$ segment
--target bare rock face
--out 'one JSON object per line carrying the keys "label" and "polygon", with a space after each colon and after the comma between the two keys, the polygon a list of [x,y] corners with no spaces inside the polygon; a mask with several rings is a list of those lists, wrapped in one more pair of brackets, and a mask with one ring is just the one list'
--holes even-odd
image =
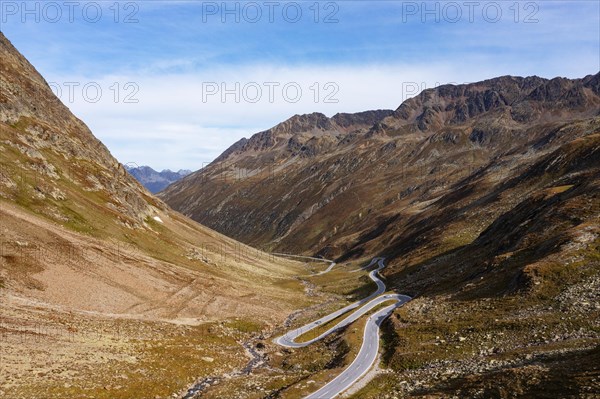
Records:
{"label": "bare rock face", "polygon": [[296,156],[309,157],[331,150],[340,140],[347,138],[353,133],[362,132],[371,127],[374,122],[392,114],[391,110],[379,110],[377,111],[370,111],[354,114],[336,114],[331,119],[320,113],[315,113],[304,115],[296,115],[268,130],[255,134],[249,139],[244,138],[233,145],[217,158],[216,162],[224,161],[234,155],[258,152],[263,153],[270,151],[282,153],[270,155]]}
{"label": "bare rock face", "polygon": [[[209,166],[170,186],[161,196],[170,205],[198,221],[234,238],[256,245],[267,245],[277,250],[357,257],[371,250],[394,251],[395,238],[410,221],[414,224],[426,210],[436,206],[431,203],[446,195],[476,200],[475,190],[457,186],[477,177],[483,180],[476,188],[484,190],[515,176],[518,171],[563,145],[593,131],[600,110],[599,73],[579,79],[504,76],[472,84],[443,86],[427,90],[401,104],[395,111],[370,111],[354,114],[338,114],[330,118],[318,113],[294,116],[272,128],[235,143]],[[490,223],[488,219],[508,205],[501,205],[481,222]],[[591,121],[589,129],[582,121]],[[449,199],[445,206],[453,205]]]}
{"label": "bare rock face", "polygon": [[[96,139],[86,125],[72,114],[68,108],[56,97],[44,79],[26,59],[16,50],[4,35],[0,32],[0,123],[3,147],[19,150],[18,163],[8,162],[2,164],[3,179],[8,181],[11,177],[23,175],[28,176],[29,180],[52,186],[51,191],[69,186],[73,189],[82,188],[86,192],[99,193],[104,200],[104,205],[118,213],[122,223],[131,226],[141,226],[145,218],[164,208],[164,204],[151,197],[110,153],[104,145]],[[0,185],[0,195],[9,199],[15,199],[15,191]],[[22,179],[22,184],[27,185],[26,179]],[[66,199],[74,194],[66,194]]]}
{"label": "bare rock face", "polygon": [[592,76],[573,80],[562,78],[548,80],[533,76],[525,78],[505,76],[477,83],[461,85],[444,85],[433,89],[425,90],[417,96],[404,102],[391,116],[383,121],[392,131],[405,132],[417,130],[425,132],[440,129],[446,126],[459,125],[478,118],[484,119],[500,116],[506,116],[506,123],[531,123],[542,119],[546,121],[564,119],[563,114],[593,116],[600,104],[597,92],[597,78],[595,83]]}

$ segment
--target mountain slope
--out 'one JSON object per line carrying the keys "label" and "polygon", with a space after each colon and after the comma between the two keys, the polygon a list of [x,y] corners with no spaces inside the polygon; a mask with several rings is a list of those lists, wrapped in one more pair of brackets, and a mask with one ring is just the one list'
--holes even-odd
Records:
{"label": "mountain slope", "polygon": [[[278,322],[306,301],[301,284],[293,279],[302,266],[294,262],[280,260],[214,232],[178,214],[143,188],[75,116],[56,98],[43,78],[0,32],[0,375],[0,397],[139,397],[140,386],[148,397],[167,396],[189,385],[194,379],[211,373],[245,366],[243,340],[271,323]],[[218,359],[202,363],[201,357]],[[235,329],[250,322],[251,328]]]}
{"label": "mountain slope", "polygon": [[[600,119],[596,118],[570,125],[566,133],[582,136],[564,144],[485,191],[476,200],[472,198],[493,174],[491,167],[467,180],[456,192],[439,198],[413,228],[407,225],[390,246],[393,266],[385,277],[403,292],[411,292],[419,295],[386,324],[384,364],[395,372],[377,378],[357,394],[357,398],[377,398],[382,390],[401,397],[515,397],[597,397],[600,393],[597,383],[600,307]],[[476,235],[469,232],[475,226],[481,226]]]}
{"label": "mountain slope", "polygon": [[467,85],[456,86],[448,85],[428,90],[405,102],[391,114],[384,112],[367,113],[368,118],[361,119],[361,113],[343,130],[339,125],[340,115],[329,119],[319,114],[296,116],[273,128],[236,143],[209,166],[172,185],[160,195],[170,205],[196,220],[237,239],[256,245],[267,245],[277,250],[338,256],[352,251],[366,253],[365,242],[377,241],[369,250],[382,250],[392,237],[385,233],[387,225],[402,214],[412,215],[478,169],[495,165],[507,172],[521,163],[529,163],[572,137],[556,136],[569,122],[596,116],[600,105],[597,75],[578,80],[504,77]]}

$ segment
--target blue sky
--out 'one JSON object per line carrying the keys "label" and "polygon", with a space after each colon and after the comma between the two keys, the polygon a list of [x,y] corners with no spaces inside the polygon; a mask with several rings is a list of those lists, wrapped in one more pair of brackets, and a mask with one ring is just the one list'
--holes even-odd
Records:
{"label": "blue sky", "polygon": [[598,1],[464,1],[420,2],[405,1],[207,2],[196,1],[80,2],[26,2],[1,0],[0,5],[0,29],[36,67],[75,114],[83,119],[121,162],[162,168],[198,170],[238,139],[268,128],[294,114],[318,111],[327,115],[381,108],[395,109],[405,98],[415,94],[415,87],[426,88],[449,82],[465,83],[501,75],[582,77],[600,70],[600,7]]}

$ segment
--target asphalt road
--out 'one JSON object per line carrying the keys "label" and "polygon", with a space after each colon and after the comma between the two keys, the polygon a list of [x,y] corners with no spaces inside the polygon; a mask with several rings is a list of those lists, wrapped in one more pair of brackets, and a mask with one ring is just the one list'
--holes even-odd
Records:
{"label": "asphalt road", "polygon": [[[293,330],[289,331],[284,335],[276,339],[275,343],[283,346],[295,348],[305,347],[312,343],[317,341],[328,335],[335,330],[343,327],[349,323],[342,324],[347,320],[345,319],[317,337],[305,342],[300,343],[296,343],[295,339],[307,332],[340,316],[364,304],[381,294],[385,291],[385,285],[377,276],[378,271],[385,267],[382,258],[375,258],[371,263],[362,269],[368,268],[379,260],[378,268],[370,272],[369,276],[377,285],[377,290],[367,297],[329,314],[319,319]],[[362,311],[358,317],[366,312]]]}
{"label": "asphalt road", "polygon": [[314,257],[297,255],[281,253],[272,253],[272,255],[280,256],[284,257],[288,257],[313,260],[327,262],[331,262],[331,263],[327,269],[318,273],[314,274],[317,275],[321,275],[327,273],[333,269],[336,264],[336,263],[332,261],[325,258],[318,258]]}
{"label": "asphalt road", "polygon": [[335,262],[332,262],[329,267],[325,270],[318,273],[315,275],[320,275],[325,274],[332,270],[336,264]]}
{"label": "asphalt road", "polygon": [[[389,294],[381,295],[385,290],[385,285],[376,274],[385,267],[384,258],[374,258],[370,264],[359,270],[363,270],[370,267],[377,262],[378,267],[369,273],[369,277],[377,284],[377,290],[367,297],[319,319],[289,332],[273,341],[282,346],[296,348],[304,347],[319,340],[337,330],[350,324],[380,304],[389,301],[394,301],[394,303],[378,311],[369,317],[365,325],[363,342],[355,360],[339,375],[320,389],[304,399],[331,399],[345,391],[370,369],[377,357],[379,346],[379,327],[382,321],[391,314],[393,310],[410,300],[409,296],[397,294]],[[295,342],[295,338],[356,308],[359,308],[338,323],[320,335],[308,341],[300,343]],[[333,265],[326,272],[330,270]]]}
{"label": "asphalt road", "polygon": [[404,298],[395,303],[380,310],[369,317],[364,329],[364,333],[363,342],[357,356],[354,360],[344,371],[331,381],[317,391],[305,397],[305,399],[331,399],[345,391],[349,388],[372,367],[377,357],[379,348],[379,328],[384,319],[388,317],[397,307],[401,306],[411,298],[401,295],[397,295]]}

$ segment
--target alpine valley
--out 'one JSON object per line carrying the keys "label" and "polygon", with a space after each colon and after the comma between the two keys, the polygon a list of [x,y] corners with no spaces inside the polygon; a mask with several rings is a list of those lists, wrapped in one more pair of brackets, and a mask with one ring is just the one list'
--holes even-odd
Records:
{"label": "alpine valley", "polygon": [[[185,177],[168,175],[165,179],[178,179],[155,197],[127,169],[53,93],[49,84],[0,32],[0,398],[176,398],[239,399],[278,398],[425,398],[600,397],[600,73],[576,79],[504,76],[476,83],[435,87],[403,102],[397,109],[328,116],[318,113],[294,116],[276,126],[233,144],[210,165]],[[144,169],[140,181],[165,183],[164,178]]]}

